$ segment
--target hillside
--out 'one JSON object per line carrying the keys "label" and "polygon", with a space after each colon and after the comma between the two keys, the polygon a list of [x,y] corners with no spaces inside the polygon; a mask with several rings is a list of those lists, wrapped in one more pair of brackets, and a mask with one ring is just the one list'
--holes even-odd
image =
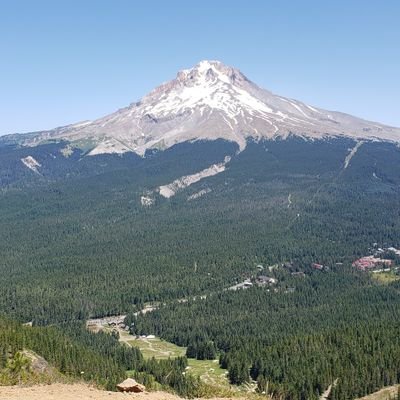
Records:
{"label": "hillside", "polygon": [[357,400],[385,400],[398,399],[399,391],[399,385],[395,385],[393,386],[384,388],[378,391],[367,396],[363,397]]}
{"label": "hillside", "polygon": [[[256,388],[278,400],[317,400],[332,386],[331,400],[360,397],[399,382],[400,358],[400,250],[400,154],[398,129],[319,109],[260,89],[239,71],[217,62],[203,62],[145,96],[142,100],[99,120],[32,134],[8,136],[0,140],[0,370],[5,382],[18,383],[22,366],[21,352],[28,349],[42,356],[63,375],[113,390],[128,375],[150,388],[172,390],[182,396],[221,395],[215,379],[222,380],[225,387],[246,393]],[[93,333],[86,330],[86,320],[114,316],[119,320],[106,326],[105,332]],[[166,345],[163,357],[152,358],[158,344]],[[121,333],[133,335],[121,345]],[[200,362],[207,370],[199,374]]]}
{"label": "hillside", "polygon": [[[176,145],[143,158],[131,154],[85,157],[77,148],[68,159],[62,155],[64,143],[2,149],[0,216],[3,228],[0,232],[0,311],[19,321],[52,328],[23,329],[23,335],[35,334],[31,349],[78,377],[81,371],[90,371],[95,380],[110,387],[130,369],[151,370],[163,384],[171,365],[154,365],[141,361],[140,356],[119,350],[112,338],[87,334],[81,329],[88,318],[122,314],[129,315],[128,325],[135,321],[134,334],[155,334],[180,346],[188,347],[192,357],[219,357],[220,366],[227,370],[231,383],[240,384],[254,378],[264,390],[267,377],[274,382],[268,388],[288,400],[317,399],[335,379],[340,378],[333,399],[363,395],[396,382],[398,314],[398,279],[384,284],[351,267],[354,260],[380,247],[400,247],[399,181],[400,150],[395,144],[376,141],[359,142],[344,138],[313,140],[291,137],[284,140],[249,141],[244,150],[237,154],[237,146],[227,141],[201,141]],[[184,360],[172,366],[180,373],[166,383],[180,390],[196,390],[197,383],[180,381],[185,364]],[[259,275],[273,278],[278,283],[234,291],[226,289],[250,279],[254,282]],[[131,317],[149,302],[165,303],[165,307],[144,316]],[[199,172],[225,162],[218,174],[197,179]],[[36,172],[20,161],[30,155],[37,161]],[[49,353],[41,335],[50,335],[55,350]],[[378,377],[373,372],[378,363],[388,373]],[[164,197],[159,187],[168,187],[175,194]],[[311,268],[314,263],[329,267],[321,272]],[[363,334],[374,331],[381,344]],[[340,350],[344,345],[350,352],[345,354]],[[66,347],[71,340],[74,348]]]}

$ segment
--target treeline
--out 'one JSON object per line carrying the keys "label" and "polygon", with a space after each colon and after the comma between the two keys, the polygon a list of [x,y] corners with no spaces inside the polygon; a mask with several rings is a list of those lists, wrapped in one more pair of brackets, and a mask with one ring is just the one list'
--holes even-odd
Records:
{"label": "treeline", "polygon": [[132,374],[149,389],[168,387],[185,397],[193,397],[201,395],[207,388],[198,378],[184,374],[187,364],[186,357],[164,360],[144,360],[139,349],[120,344],[117,338],[105,333],[89,333],[84,326],[75,326],[71,325],[44,327],[26,327],[5,318],[0,318],[0,373],[15,362],[21,362],[21,350],[31,350],[43,357],[63,375],[75,379],[82,379],[109,390],[116,390],[116,385],[126,378],[128,370]]}
{"label": "treeline", "polygon": [[198,360],[214,360],[217,354],[217,350],[215,345],[213,341],[207,340],[202,339],[204,338],[199,338],[199,339],[189,343],[186,352],[186,356],[189,358],[194,358]]}
{"label": "treeline", "polygon": [[360,324],[356,327],[343,328],[340,332],[336,330],[313,335],[293,337],[269,347],[260,353],[256,360],[252,362],[250,370],[251,377],[256,380],[260,391],[270,390],[276,396],[291,399],[317,399],[332,384],[331,400],[358,398],[374,392],[383,387],[399,383],[400,361],[400,342],[398,335],[400,324],[393,322],[389,324],[370,323]]}

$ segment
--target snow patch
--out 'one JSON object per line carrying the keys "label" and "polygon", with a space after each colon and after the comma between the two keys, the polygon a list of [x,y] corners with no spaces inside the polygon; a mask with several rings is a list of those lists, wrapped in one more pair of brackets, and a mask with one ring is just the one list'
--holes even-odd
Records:
{"label": "snow patch", "polygon": [[[305,117],[309,119],[314,119],[305,113],[297,104],[292,101],[285,99],[281,97],[281,101],[282,100],[287,103],[288,103],[298,111]],[[302,122],[304,122],[303,120]]]}
{"label": "snow patch", "polygon": [[145,207],[149,207],[153,205],[155,201],[156,200],[152,197],[148,195],[145,195],[141,196],[141,205]]}
{"label": "snow patch", "polygon": [[320,111],[315,108],[311,106],[306,104],[306,108],[307,107],[311,110],[319,114],[322,114]]}
{"label": "snow patch", "polygon": [[[200,109],[202,115],[205,107],[221,111],[231,119],[243,114],[243,109],[252,115],[256,112],[263,119],[269,118],[267,114],[273,115],[274,111],[262,101],[247,91],[234,84],[231,77],[226,73],[222,72],[218,66],[221,63],[215,62],[204,61],[199,63],[196,69],[188,70],[183,70],[180,74],[186,79],[191,73],[196,72],[196,76],[195,80],[173,88],[173,90],[169,91],[154,104],[150,104],[142,109],[141,114],[144,116],[148,114],[154,115],[158,118],[163,118],[170,114],[172,110],[177,115],[189,110]],[[212,74],[207,73],[212,70]],[[233,126],[229,127],[233,130]]]}
{"label": "snow patch", "polygon": [[31,156],[27,156],[27,157],[21,159],[21,162],[28,168],[34,172],[38,174],[40,174],[40,172],[38,170],[39,167],[41,167],[41,164]]}
{"label": "snow patch", "polygon": [[373,178],[377,179],[378,180],[383,180],[378,176],[377,175],[374,171],[373,174]]}

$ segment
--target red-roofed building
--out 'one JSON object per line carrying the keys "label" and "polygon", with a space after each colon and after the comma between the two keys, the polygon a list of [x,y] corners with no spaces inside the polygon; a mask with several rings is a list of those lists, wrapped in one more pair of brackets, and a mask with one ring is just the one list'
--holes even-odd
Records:
{"label": "red-roofed building", "polygon": [[393,260],[383,259],[377,258],[373,256],[367,256],[359,259],[353,262],[352,266],[362,271],[369,270],[376,268],[380,266],[388,266],[388,267],[392,266],[393,262]]}

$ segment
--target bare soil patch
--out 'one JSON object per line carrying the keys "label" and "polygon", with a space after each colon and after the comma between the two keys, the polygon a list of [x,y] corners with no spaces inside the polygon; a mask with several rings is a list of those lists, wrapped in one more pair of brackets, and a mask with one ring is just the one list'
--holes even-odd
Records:
{"label": "bare soil patch", "polygon": [[171,394],[163,392],[139,393],[126,394],[114,392],[104,391],[82,384],[75,384],[71,385],[65,384],[53,384],[49,385],[43,385],[27,387],[11,386],[0,387],[0,400],[86,400],[114,400],[131,399],[164,400],[179,400],[180,398]]}

